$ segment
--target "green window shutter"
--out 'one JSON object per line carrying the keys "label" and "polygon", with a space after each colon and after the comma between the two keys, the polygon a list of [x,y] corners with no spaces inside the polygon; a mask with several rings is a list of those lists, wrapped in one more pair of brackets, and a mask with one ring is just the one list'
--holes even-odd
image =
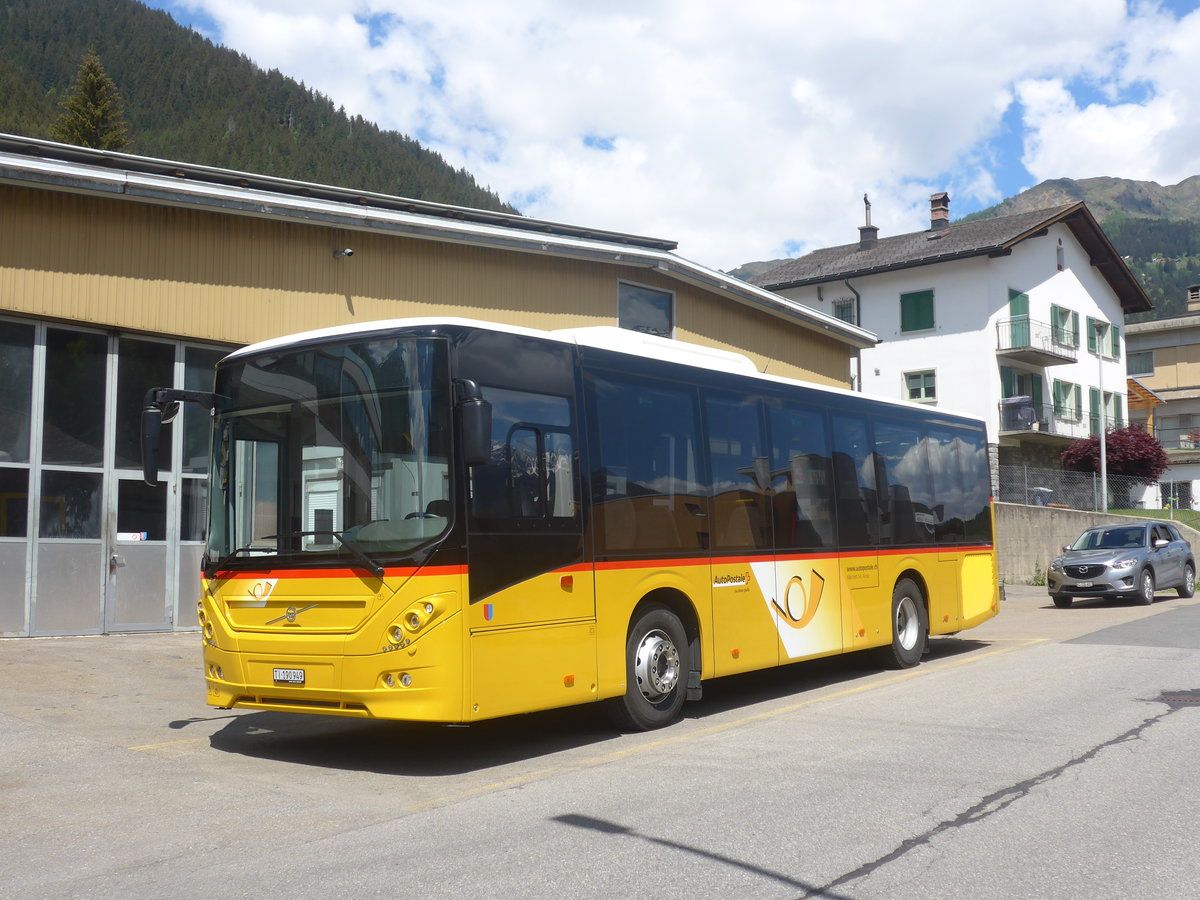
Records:
{"label": "green window shutter", "polygon": [[1031,399],[1034,407],[1035,417],[1040,420],[1044,417],[1043,408],[1044,399],[1043,396],[1043,379],[1041,375],[1035,374],[1032,379],[1031,386]]}
{"label": "green window shutter", "polygon": [[901,312],[901,332],[908,332],[933,329],[934,325],[933,290],[923,291],[901,294],[900,298]]}
{"label": "green window shutter", "polygon": [[1014,371],[1011,367],[1001,366],[1000,371],[1002,391],[1002,398],[1008,398],[1016,395],[1016,379]]}
{"label": "green window shutter", "polygon": [[1091,434],[1095,435],[1099,434],[1100,428],[1100,395],[1098,389],[1093,387],[1089,389],[1090,409],[1090,420],[1089,429]]}
{"label": "green window shutter", "polygon": [[1062,416],[1066,406],[1067,384],[1058,380],[1054,380],[1053,385],[1053,408],[1056,416]]}
{"label": "green window shutter", "polygon": [[1071,346],[1075,348],[1079,348],[1079,316],[1077,311],[1070,312],[1070,326],[1072,338]]}
{"label": "green window shutter", "polygon": [[1121,333],[1119,327],[1115,325],[1109,325],[1110,343],[1110,356],[1114,359],[1120,359],[1120,337]]}
{"label": "green window shutter", "polygon": [[1098,353],[1096,327],[1098,322],[1091,317],[1087,317],[1087,348],[1090,353]]}

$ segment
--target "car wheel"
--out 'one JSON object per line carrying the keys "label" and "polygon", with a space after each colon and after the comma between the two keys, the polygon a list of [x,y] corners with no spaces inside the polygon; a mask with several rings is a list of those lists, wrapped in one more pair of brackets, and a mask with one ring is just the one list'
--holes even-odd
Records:
{"label": "car wheel", "polygon": [[1051,595],[1055,606],[1061,609],[1070,608],[1073,601],[1073,597],[1062,595]]}
{"label": "car wheel", "polygon": [[1184,581],[1177,589],[1178,596],[1182,598],[1191,598],[1195,592],[1195,570],[1190,564],[1185,566],[1184,573]]}
{"label": "car wheel", "polygon": [[1140,575],[1139,586],[1139,591],[1137,597],[1137,603],[1144,605],[1150,605],[1154,602],[1155,586],[1154,574],[1148,569],[1144,569]]}

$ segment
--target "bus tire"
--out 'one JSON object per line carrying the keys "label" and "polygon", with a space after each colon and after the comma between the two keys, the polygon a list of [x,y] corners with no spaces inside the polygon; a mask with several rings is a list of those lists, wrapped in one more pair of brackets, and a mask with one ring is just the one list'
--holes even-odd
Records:
{"label": "bus tire", "polygon": [[691,665],[690,648],[685,630],[678,616],[669,607],[654,603],[640,610],[629,631],[626,650],[626,693],[614,701],[612,708],[613,716],[619,727],[629,730],[650,730],[666,726],[678,718],[685,698]]}
{"label": "bus tire", "polygon": [[928,634],[928,617],[923,594],[917,584],[910,579],[901,579],[894,588],[891,605],[891,627],[892,637],[890,646],[882,648],[882,658],[887,668],[908,668],[918,664],[927,646]]}

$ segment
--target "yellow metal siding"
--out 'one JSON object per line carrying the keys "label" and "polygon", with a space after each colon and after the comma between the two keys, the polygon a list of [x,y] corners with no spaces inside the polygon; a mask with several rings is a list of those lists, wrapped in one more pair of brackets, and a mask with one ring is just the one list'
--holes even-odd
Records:
{"label": "yellow metal siding", "polygon": [[[545,329],[616,324],[617,281],[626,280],[676,293],[677,338],[748,354],[761,372],[847,386],[851,349],[837,340],[648,269],[289,222],[0,185],[0,310],[200,340],[241,344],[302,330],[395,317],[453,315]],[[347,246],[356,251],[351,259],[336,259],[333,251]]]}

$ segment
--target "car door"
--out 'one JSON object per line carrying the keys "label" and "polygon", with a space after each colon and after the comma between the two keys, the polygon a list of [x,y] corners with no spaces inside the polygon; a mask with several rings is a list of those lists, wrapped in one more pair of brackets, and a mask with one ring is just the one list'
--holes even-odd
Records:
{"label": "car door", "polygon": [[[1166,528],[1156,525],[1151,530],[1151,545],[1157,573],[1156,582],[1161,587],[1171,587],[1176,585],[1180,582],[1182,577],[1181,570],[1180,547]],[[1157,543],[1162,540],[1168,541],[1165,547],[1158,548]]]}

